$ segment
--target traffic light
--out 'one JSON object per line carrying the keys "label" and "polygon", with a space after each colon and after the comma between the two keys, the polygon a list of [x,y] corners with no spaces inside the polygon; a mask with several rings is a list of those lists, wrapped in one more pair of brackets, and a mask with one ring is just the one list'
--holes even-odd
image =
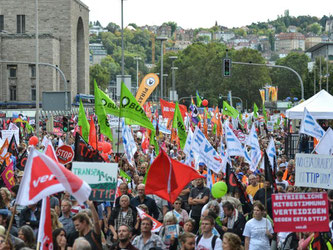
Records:
{"label": "traffic light", "polygon": [[230,77],[231,75],[231,66],[232,62],[231,59],[227,58],[224,58],[223,61],[223,76],[226,77]]}
{"label": "traffic light", "polygon": [[69,130],[69,122],[67,117],[63,116],[63,130],[64,132],[68,132]]}

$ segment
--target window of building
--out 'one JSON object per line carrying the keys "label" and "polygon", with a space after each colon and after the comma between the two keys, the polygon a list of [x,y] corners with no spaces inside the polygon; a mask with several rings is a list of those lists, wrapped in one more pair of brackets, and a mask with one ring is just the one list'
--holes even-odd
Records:
{"label": "window of building", "polygon": [[11,86],[9,87],[10,89],[10,101],[16,101],[17,97],[17,87],[15,86]]}
{"label": "window of building", "polygon": [[32,85],[34,86],[31,86],[31,100],[34,101],[36,100],[36,86]]}
{"label": "window of building", "polygon": [[31,74],[30,73],[31,77],[31,78],[35,78],[36,76],[36,66],[34,65],[29,65]]}
{"label": "window of building", "polygon": [[4,15],[0,15],[0,31],[3,31],[4,29]]}
{"label": "window of building", "polygon": [[17,76],[17,65],[8,65],[7,67],[9,71],[9,78],[16,78]]}
{"label": "window of building", "polygon": [[17,15],[17,33],[25,33],[25,15]]}

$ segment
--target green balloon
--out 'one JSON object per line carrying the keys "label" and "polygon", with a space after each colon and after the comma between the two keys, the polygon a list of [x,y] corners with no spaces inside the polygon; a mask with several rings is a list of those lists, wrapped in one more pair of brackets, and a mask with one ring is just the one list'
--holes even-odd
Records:
{"label": "green balloon", "polygon": [[212,188],[211,192],[213,197],[217,199],[223,197],[227,192],[227,186],[225,182],[220,181],[220,182],[215,183],[212,187]]}

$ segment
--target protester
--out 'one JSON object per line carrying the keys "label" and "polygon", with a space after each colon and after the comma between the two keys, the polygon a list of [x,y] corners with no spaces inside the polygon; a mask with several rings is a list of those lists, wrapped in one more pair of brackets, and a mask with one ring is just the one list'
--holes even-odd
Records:
{"label": "protester", "polygon": [[223,250],[242,250],[244,249],[242,245],[241,245],[242,243],[240,237],[236,234],[228,232],[223,235],[223,243],[222,241]]}
{"label": "protester", "polygon": [[18,236],[21,240],[23,240],[26,246],[34,249],[35,247],[36,249],[36,240],[33,229],[29,226],[27,225],[25,225],[20,228],[19,227]]}
{"label": "protester", "polygon": [[159,235],[161,238],[167,250],[168,249],[178,249],[179,245],[178,237],[183,231],[183,229],[178,225],[178,221],[174,213],[175,212],[170,211],[164,216],[163,225],[161,229],[160,230]]}
{"label": "protester", "polygon": [[201,221],[201,225],[200,227],[202,234],[196,237],[196,249],[211,249],[213,250],[222,249],[222,242],[220,238],[219,240],[219,236],[213,235],[212,231],[214,227],[215,223],[214,218],[207,216],[208,217],[204,217]]}
{"label": "protester", "polygon": [[157,235],[152,233],[151,231],[153,226],[153,221],[148,217],[146,217],[141,220],[141,235],[135,237],[132,243],[135,248],[142,250],[148,250],[152,248],[156,248],[165,249],[165,246],[161,238]]}
{"label": "protester", "polygon": [[270,244],[269,240],[273,238],[273,229],[270,221],[264,218],[265,208],[260,202],[256,201],[253,205],[253,218],[246,222],[243,234],[245,238],[245,250],[268,249],[270,249]]}
{"label": "protester", "polygon": [[67,245],[66,232],[63,228],[57,228],[59,229],[55,229],[52,234],[53,242],[53,249],[56,250],[65,250],[67,249]]}
{"label": "protester", "polygon": [[234,207],[230,202],[226,202],[223,204],[223,208],[225,217],[223,221],[222,231],[227,232],[231,232],[237,235],[241,238],[243,238],[243,232],[246,222],[246,220],[242,213],[241,213],[236,209]]}
{"label": "protester", "polygon": [[181,246],[181,250],[194,250],[195,248],[195,237],[196,237],[193,233],[187,232],[183,232],[185,233],[181,234],[180,239]]}
{"label": "protester", "polygon": [[118,238],[118,242],[114,243],[111,247],[110,249],[113,250],[127,249],[128,250],[138,250],[138,248],[134,247],[131,242],[131,238],[132,234],[131,229],[128,225],[123,224],[121,225],[120,225],[117,232]]}
{"label": "protester", "polygon": [[158,219],[159,215],[159,213],[155,200],[145,195],[145,185],[143,184],[139,184],[137,188],[138,192],[138,196],[134,197],[130,202],[130,204],[134,207],[136,207],[141,204],[145,204],[148,208],[149,210],[149,214],[155,218],[156,219]]}
{"label": "protester", "polygon": [[62,214],[59,220],[67,234],[73,233],[75,231],[75,227],[72,218],[73,215],[71,211],[72,206],[72,202],[71,201],[67,199],[63,199],[61,203],[61,210]]}

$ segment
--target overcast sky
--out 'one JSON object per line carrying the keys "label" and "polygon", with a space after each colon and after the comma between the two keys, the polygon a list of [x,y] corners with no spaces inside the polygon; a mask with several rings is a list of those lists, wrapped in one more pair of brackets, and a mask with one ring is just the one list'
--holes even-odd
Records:
{"label": "overcast sky", "polygon": [[[221,25],[229,28],[238,27],[251,24],[253,22],[263,22],[276,19],[278,15],[283,15],[284,11],[288,9],[291,16],[307,15],[321,17],[324,15],[330,16],[332,10],[333,4],[332,0],[322,0],[317,2],[312,0],[250,0],[160,0],[124,0],[124,26],[130,23],[135,23],[140,26],[147,25],[160,25],[164,22],[173,21],[183,28],[200,28],[198,27],[209,28],[214,26],[216,20],[220,26]],[[104,27],[110,22],[121,24],[121,0],[81,0],[90,8],[90,21],[94,21],[99,20]]]}

